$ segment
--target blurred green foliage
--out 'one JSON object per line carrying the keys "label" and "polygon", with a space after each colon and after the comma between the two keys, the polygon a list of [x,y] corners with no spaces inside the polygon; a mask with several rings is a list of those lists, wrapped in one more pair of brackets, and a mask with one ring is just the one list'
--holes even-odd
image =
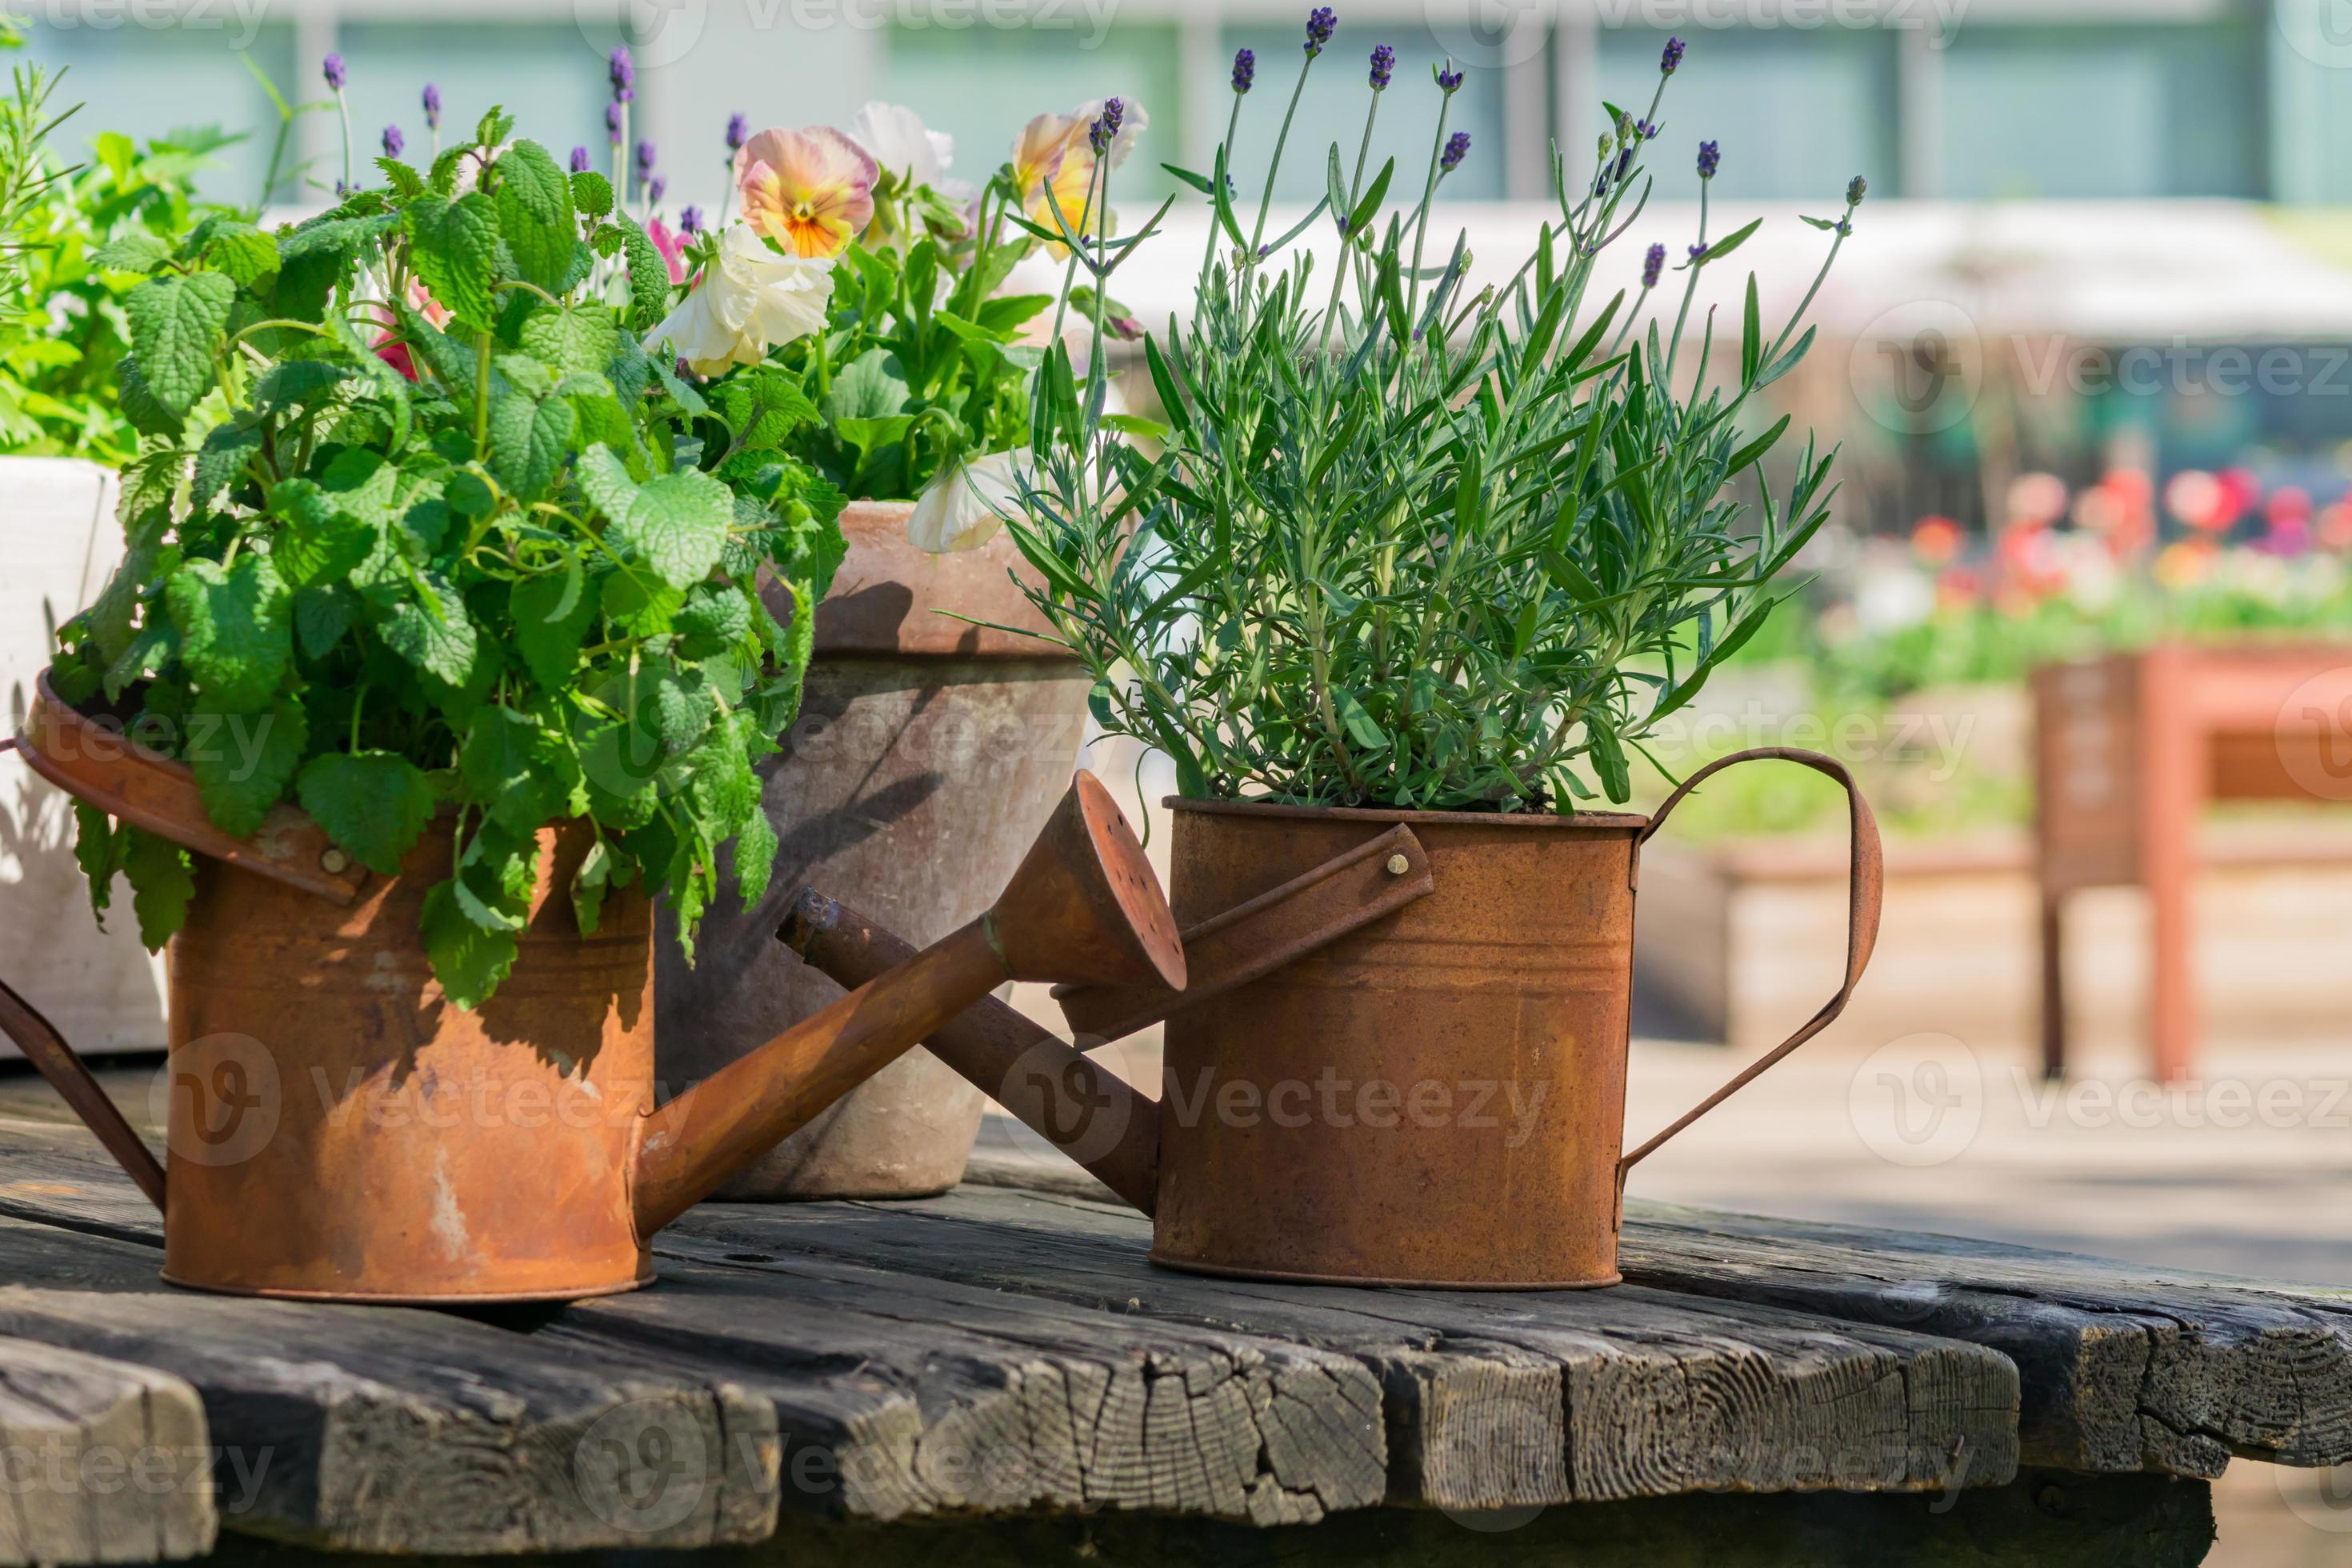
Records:
{"label": "blurred green foliage", "polygon": [[237,139],[210,129],[181,131],[140,143],[113,132],[96,136],[89,163],[62,166],[54,155],[53,133],[74,111],[54,108],[63,76],[19,67],[0,109],[0,449],[16,455],[82,457],[118,467],[134,456],[139,439],[120,408],[119,364],[131,347],[122,299],[141,279],[99,267],[92,258],[110,244],[144,234],[173,244],[209,209],[194,199],[193,180],[213,153]]}

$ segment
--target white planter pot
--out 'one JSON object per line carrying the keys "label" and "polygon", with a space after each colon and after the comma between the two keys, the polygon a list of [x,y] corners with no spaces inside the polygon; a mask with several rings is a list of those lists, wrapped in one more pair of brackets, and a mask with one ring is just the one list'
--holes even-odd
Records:
{"label": "white planter pot", "polygon": [[[73,851],[75,828],[70,799],[40,779],[14,753],[0,757],[0,948],[6,979],[79,1050],[92,1052],[161,1050],[166,1043],[163,964],[139,945],[128,885],[118,879],[107,931],[98,928]],[[0,458],[0,686],[9,704],[7,731],[12,734],[29,706],[36,676],[50,661],[52,627],[71,618],[101,590],[123,552],[113,471],[77,458]],[[15,1047],[0,1037],[0,1056],[15,1057]]]}

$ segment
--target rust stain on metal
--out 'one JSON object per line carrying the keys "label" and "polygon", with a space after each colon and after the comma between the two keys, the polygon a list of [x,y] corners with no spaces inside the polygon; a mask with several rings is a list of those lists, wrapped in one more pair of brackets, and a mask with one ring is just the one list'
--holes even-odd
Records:
{"label": "rust stain on metal", "polygon": [[[1367,923],[1288,946],[1288,963],[1172,1013],[1167,1026],[1162,1100],[1155,1104],[992,998],[933,1033],[929,1047],[1154,1219],[1153,1260],[1181,1269],[1289,1280],[1475,1289],[1581,1288],[1613,1284],[1623,1172],[1837,1016],[1866,965],[1877,926],[1882,863],[1875,823],[1843,766],[1819,754],[1776,748],[1728,757],[1699,772],[1653,816],[1403,813],[1176,800],[1172,900],[1206,991],[1223,978],[1197,933],[1238,930],[1346,866],[1385,868],[1391,836],[1406,831],[1432,889]],[[1845,984],[1790,1041],[1622,1160],[1637,851],[1691,789],[1727,765],[1751,760],[1790,760],[1831,775],[1849,790],[1853,836],[1851,918]],[[892,962],[904,947],[851,910],[805,899],[781,935],[844,982]]]}
{"label": "rust stain on metal", "polygon": [[1162,987],[1057,987],[1055,995],[1078,1038],[1090,1045],[1120,1039],[1180,1010],[1199,1005],[1282,967],[1433,891],[1427,857],[1408,826],[1401,825],[1234,908],[1225,910],[1182,931],[1182,941],[1192,978],[1181,993]]}
{"label": "rust stain on metal", "polygon": [[213,826],[205,814],[192,772],[77,711],[55,694],[45,670],[37,679],[37,695],[16,742],[27,764],[52,784],[121,820],[174,840],[209,858],[286,882],[338,904],[350,905],[369,873],[345,860],[340,868],[325,865],[325,856],[342,858],[314,822],[289,805],[274,807],[251,840],[238,840]]}
{"label": "rust stain on metal", "polygon": [[[171,947],[168,1175],[44,1018],[0,985],[0,1023],[165,1214],[165,1279],[204,1289],[310,1300],[449,1303],[573,1299],[634,1289],[651,1279],[646,1238],[749,1159],[1007,978],[1181,984],[1184,962],[1164,900],[1129,829],[1097,780],[1081,773],[1002,898],[982,917],[664,1108],[654,1110],[653,908],[638,889],[615,889],[594,937],[581,935],[567,891],[595,836],[584,822],[543,831],[538,877],[514,967],[489,1004],[471,1013],[448,1005],[433,978],[420,935],[424,895],[451,873],[452,836],[430,831],[392,878],[372,878],[341,908],[273,860],[200,858],[188,921]],[[100,795],[69,767],[56,782],[92,803],[182,800],[190,817],[150,812],[156,829],[204,851],[212,835],[182,765],[128,749]],[[299,859],[312,883],[320,850],[313,844]]]}

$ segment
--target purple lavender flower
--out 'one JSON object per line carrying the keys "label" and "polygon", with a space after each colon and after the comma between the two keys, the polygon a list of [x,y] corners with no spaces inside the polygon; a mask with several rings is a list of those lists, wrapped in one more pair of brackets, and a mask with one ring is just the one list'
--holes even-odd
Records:
{"label": "purple lavender flower", "polygon": [[404,135],[398,124],[387,124],[382,134],[382,145],[383,156],[389,159],[398,159],[404,150]]}
{"label": "purple lavender flower", "polygon": [[1123,121],[1124,107],[1121,99],[1112,98],[1105,101],[1101,114],[1089,127],[1089,144],[1098,159],[1107,153],[1118,134]]}
{"label": "purple lavender flower", "polygon": [[1684,41],[1677,37],[1670,37],[1663,50],[1661,60],[1661,71],[1663,75],[1671,75],[1676,70],[1684,57],[1685,47]]}
{"label": "purple lavender flower", "polygon": [[656,162],[656,147],[650,141],[641,139],[635,143],[634,163],[637,180],[641,183],[650,179]]}
{"label": "purple lavender flower", "polygon": [[1460,69],[1451,68],[1449,61],[1447,66],[1438,68],[1435,74],[1435,80],[1444,93],[1450,94],[1460,89],[1465,80],[1465,73]]}
{"label": "purple lavender flower", "polygon": [[1717,174],[1720,159],[1718,142],[1712,141],[1705,141],[1700,143],[1696,160],[1696,171],[1701,180],[1711,180]]}
{"label": "purple lavender flower", "polygon": [[424,86],[421,101],[424,114],[428,130],[437,131],[440,127],[442,110],[442,99],[436,85],[429,82]]}
{"label": "purple lavender flower", "polygon": [[681,234],[691,235],[701,233],[704,227],[704,217],[699,206],[688,205],[681,210],[678,224]]}
{"label": "purple lavender flower", "polygon": [[571,152],[569,167],[572,174],[587,173],[591,167],[591,156],[588,149],[583,145],[576,145]]}
{"label": "purple lavender flower", "polygon": [[1857,206],[1864,201],[1867,187],[1865,179],[1860,175],[1856,175],[1850,181],[1845,193],[1848,207]]}
{"label": "purple lavender flower", "polygon": [[604,118],[610,144],[615,147],[621,145],[623,116],[619,104],[607,105]]}
{"label": "purple lavender flower", "polygon": [[1612,178],[1620,183],[1624,182],[1629,175],[1633,165],[1634,151],[1630,145],[1620,153]]}
{"label": "purple lavender flower", "polygon": [[1655,124],[1644,119],[1636,121],[1633,128],[1635,136],[1642,141],[1654,140],[1658,135],[1661,129]]}
{"label": "purple lavender flower", "polygon": [[625,103],[633,100],[635,74],[633,58],[625,46],[614,47],[609,58],[608,71],[614,103]]}
{"label": "purple lavender flower", "polygon": [[726,144],[730,153],[740,150],[749,139],[748,120],[744,112],[737,111],[730,115],[727,124],[725,135]]}
{"label": "purple lavender flower", "polygon": [[1372,91],[1385,91],[1391,84],[1395,62],[1395,52],[1391,46],[1383,44],[1375,47],[1370,56],[1370,81]]}
{"label": "purple lavender flower", "polygon": [[1709,247],[1706,243],[1696,243],[1687,247],[1687,259],[1690,264],[1697,264],[1706,254]]}
{"label": "purple lavender flower", "polygon": [[1233,90],[1237,94],[1246,94],[1254,84],[1255,67],[1255,50],[1244,47],[1237,50],[1234,59],[1232,77]]}
{"label": "purple lavender flower", "polygon": [[651,181],[647,188],[647,193],[650,202],[657,207],[664,199],[667,187],[666,178],[656,175]]}
{"label": "purple lavender flower", "polygon": [[330,53],[323,58],[322,70],[325,81],[331,90],[340,92],[345,88],[348,79],[346,65],[340,53]]}
{"label": "purple lavender flower", "polygon": [[1642,276],[1642,284],[1644,289],[1655,288],[1660,279],[1666,257],[1666,247],[1662,243],[1654,243],[1649,247],[1645,254]]}
{"label": "purple lavender flower", "polygon": [[1310,12],[1306,29],[1305,51],[1308,58],[1316,58],[1329,42],[1336,30],[1337,17],[1334,10],[1328,6],[1318,6]]}
{"label": "purple lavender flower", "polygon": [[1450,174],[1459,167],[1471,147],[1472,138],[1468,132],[1457,131],[1447,140],[1441,157],[1440,164],[1441,174]]}

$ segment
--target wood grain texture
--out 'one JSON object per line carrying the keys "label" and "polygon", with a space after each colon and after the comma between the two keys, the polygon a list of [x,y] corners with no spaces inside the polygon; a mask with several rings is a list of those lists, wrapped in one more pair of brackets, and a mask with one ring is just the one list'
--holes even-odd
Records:
{"label": "wood grain texture", "polygon": [[2326,1467],[2352,1461],[2352,1293],[2249,1281],[1955,1237],[1741,1216],[1629,1201],[1622,1257],[1627,1279],[1680,1292],[1769,1303],[1833,1318],[1909,1329],[1996,1348],[2021,1368],[2023,1460],[2091,1473],[2142,1470],[2213,1478],[2233,1455],[2291,1465]]}
{"label": "wood grain texture", "polygon": [[[1150,1268],[1147,1224],[1112,1206],[1006,1190],[969,1189],[917,1205],[831,1205],[763,1208],[705,1206],[656,1243],[665,1268],[726,1263],[797,1279],[818,1264],[887,1271],[912,1301],[955,1303],[972,1289],[1018,1297],[1018,1316],[1049,1333],[1094,1334],[1093,1344],[1150,1344],[1181,1327],[1356,1361],[1381,1388],[1390,1499],[1469,1509],[1709,1489],[1917,1489],[2005,1482],[2015,1471],[2013,1368],[1997,1353],[1919,1334],[1639,1289],[1532,1294],[1376,1290],[1209,1279]],[[643,1310],[651,1295],[611,1307],[617,1313]],[[604,1316],[583,1306],[571,1321]]]}
{"label": "wood grain texture", "polygon": [[[802,1518],[767,1544],[696,1554],[698,1568],[803,1568],[809,1563],[852,1563],[869,1568],[1280,1568],[1326,1562],[1367,1568],[2196,1568],[2214,1542],[2210,1491],[2203,1482],[2153,1476],[2080,1477],[2040,1472],[1947,1499],[1895,1494],[1708,1495],[1477,1513],[1396,1507],[1355,1510],[1310,1525],[1261,1529],[1214,1520],[1121,1512],[887,1523]],[[316,1555],[251,1539],[228,1538],[208,1568],[316,1568]],[[459,1568],[447,1558],[341,1557],[335,1568]]]}
{"label": "wood grain texture", "polygon": [[218,1532],[205,1413],[195,1392],[187,1383],[150,1368],[16,1340],[0,1339],[0,1564],[147,1563],[195,1557],[210,1550]]}
{"label": "wood grain texture", "polygon": [[[404,1310],[334,1308],[200,1295],[158,1285],[155,1247],[0,1217],[0,1334],[42,1348],[137,1363],[193,1388],[211,1435],[217,1505],[228,1528],[341,1550],[488,1552],[666,1545],[686,1547],[763,1539],[773,1529],[777,1486],[773,1417],[769,1405],[722,1379],[624,1363],[453,1315]],[[646,1506],[688,1454],[697,1457],[695,1507]]]}

